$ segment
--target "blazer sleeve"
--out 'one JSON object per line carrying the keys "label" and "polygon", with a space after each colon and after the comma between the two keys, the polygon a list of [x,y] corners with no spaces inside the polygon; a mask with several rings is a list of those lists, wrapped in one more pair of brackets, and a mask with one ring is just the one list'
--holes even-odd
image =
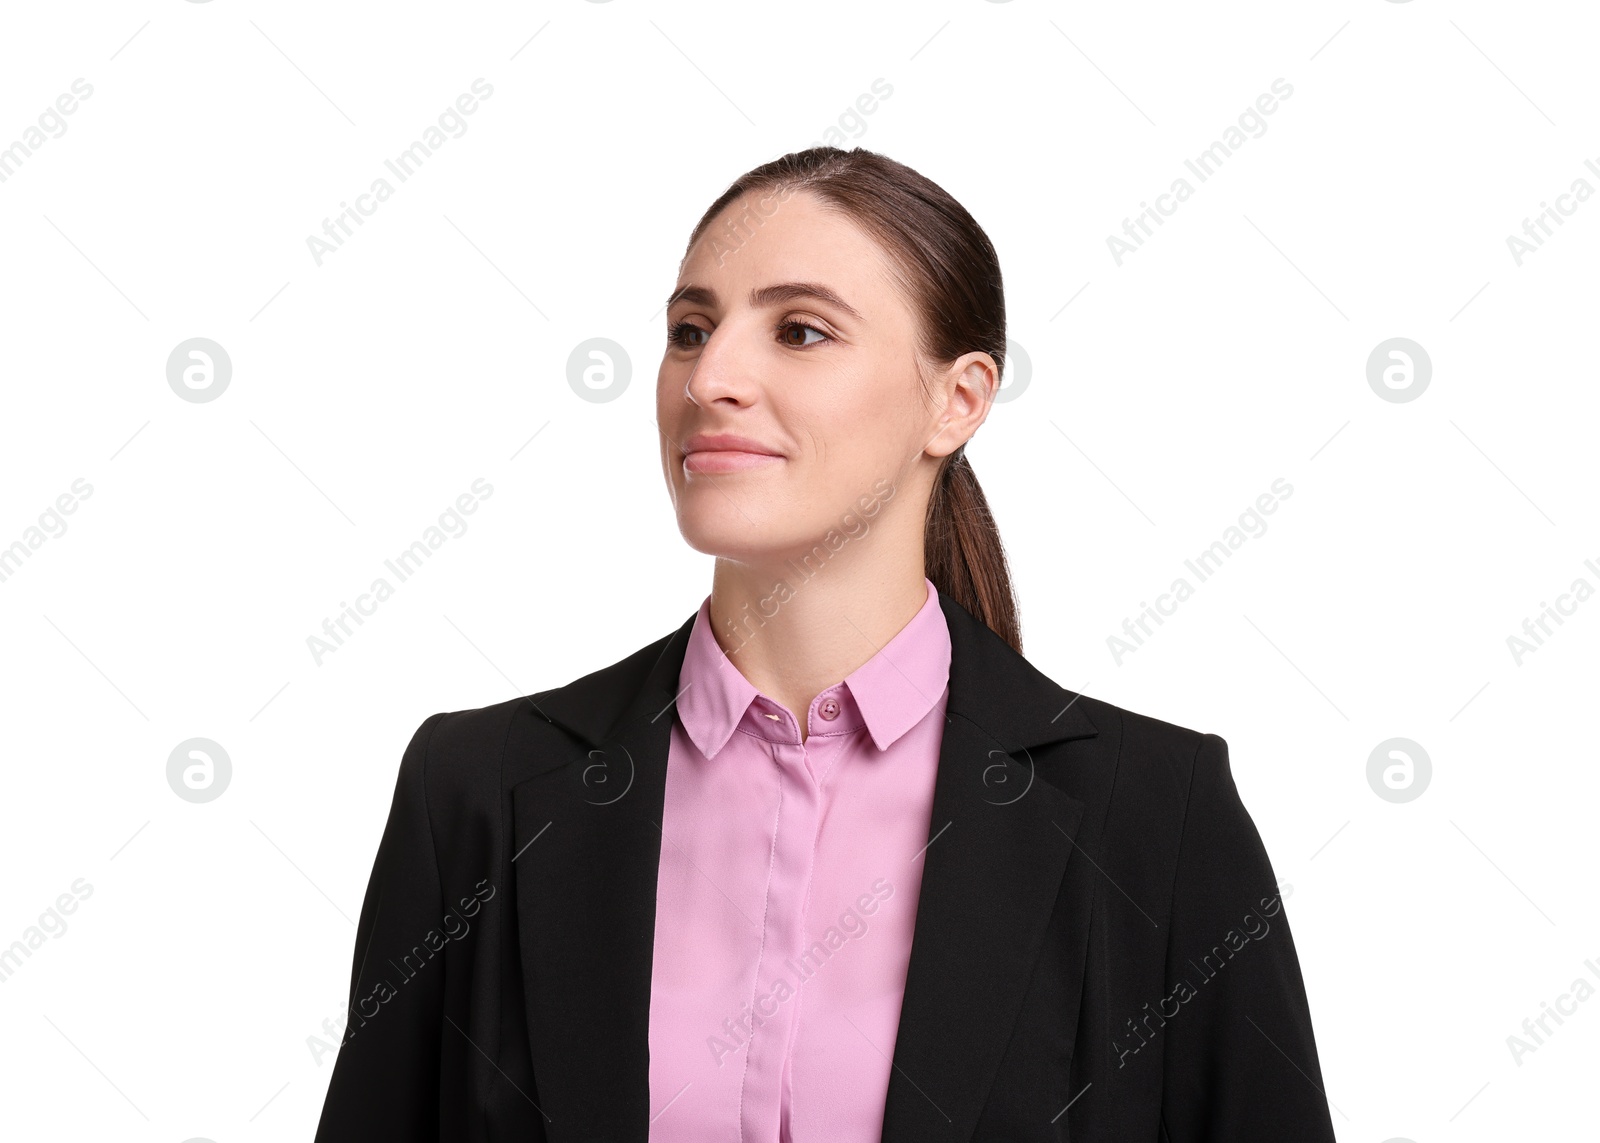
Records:
{"label": "blazer sleeve", "polygon": [[442,713],[428,717],[415,732],[401,762],[387,822],[373,864],[357,926],[345,1029],[319,1121],[314,1143],[345,1143],[360,1139],[381,1139],[389,1143],[436,1143],[439,1139],[439,1079],[444,973],[442,954],[434,946],[445,911],[426,796],[425,768],[428,740]]}
{"label": "blazer sleeve", "polygon": [[1179,850],[1166,958],[1168,996],[1159,1007],[1166,1026],[1161,1143],[1282,1143],[1333,1143],[1334,1138],[1301,970],[1274,874],[1260,836],[1234,785],[1224,738],[1205,734],[1195,758]]}

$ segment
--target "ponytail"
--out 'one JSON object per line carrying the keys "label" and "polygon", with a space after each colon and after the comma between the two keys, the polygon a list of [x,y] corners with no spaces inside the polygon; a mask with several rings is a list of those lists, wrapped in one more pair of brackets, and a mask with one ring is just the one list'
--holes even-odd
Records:
{"label": "ponytail", "polygon": [[1013,649],[1022,654],[1020,627],[1009,570],[998,529],[970,462],[964,457],[964,444],[949,457],[934,481],[925,527],[924,558],[927,577],[941,590],[1006,641]]}

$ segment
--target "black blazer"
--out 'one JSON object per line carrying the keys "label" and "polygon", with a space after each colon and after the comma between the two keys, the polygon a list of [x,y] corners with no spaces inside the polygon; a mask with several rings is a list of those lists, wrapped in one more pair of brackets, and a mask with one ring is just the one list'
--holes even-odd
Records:
{"label": "black blazer", "polygon": [[[1231,778],[1225,741],[1063,690],[941,591],[952,642],[949,696],[911,955],[885,1108],[883,1142],[1076,1140],[1097,1143],[1319,1143],[1334,1140],[1297,956],[1267,855]],[[556,689],[478,709],[431,715],[407,748],[357,926],[347,1027],[323,1107],[317,1143],[644,1141],[663,1098],[648,1091],[648,1013],[664,786],[676,685],[694,615],[673,632],[612,665]]]}

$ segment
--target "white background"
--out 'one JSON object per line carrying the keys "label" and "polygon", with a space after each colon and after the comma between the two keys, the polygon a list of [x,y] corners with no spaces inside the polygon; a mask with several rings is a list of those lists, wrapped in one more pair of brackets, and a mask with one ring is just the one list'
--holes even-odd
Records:
{"label": "white background", "polygon": [[[1597,589],[1594,320],[1600,201],[1587,200],[1519,266],[1506,240],[1581,177],[1600,189],[1600,23],[1590,5],[1342,2],[1119,6],[1097,13],[1057,2],[281,4],[206,2],[8,5],[0,24],[0,147],[20,139],[79,77],[94,90],[0,185],[3,313],[0,546],[12,544],[80,477],[93,493],[0,587],[7,748],[0,816],[0,948],[20,938],[79,877],[94,891],[0,988],[0,1131],[10,1138],[309,1139],[333,1063],[307,1045],[345,1005],[356,917],[404,745],[424,717],[560,685],[670,632],[709,590],[710,562],[678,537],[660,471],[652,392],[678,256],[700,211],[748,167],[814,143],[881,77],[893,93],[846,133],[949,188],[994,238],[1006,275],[1011,338],[1032,360],[1028,387],[997,407],[968,450],[1006,537],[1032,661],[1066,687],[1228,739],[1236,781],[1283,879],[1340,1140],[1493,1140],[1593,1133],[1600,998],[1587,1000],[1518,1064],[1506,1040],[1597,965],[1594,702],[1600,601],[1588,600],[1519,665],[1506,640],[1581,576]],[[320,666],[308,639],[481,476],[494,490],[458,534]],[[1293,497],[1120,665],[1106,642],[1281,476]],[[316,262],[306,242],[481,77],[493,96],[335,252]],[[567,384],[567,355],[592,336],[625,346],[634,376],[617,401],[582,401]],[[234,770],[222,797],[191,805],[167,785],[168,753],[193,736],[222,744]],[[182,401],[166,383],[167,355],[193,336],[224,346],[233,376],[216,401]],[[1433,379],[1415,401],[1381,400],[1366,380],[1368,354],[1394,336],[1426,348]],[[1368,754],[1393,736],[1422,745],[1434,770],[1422,796],[1396,805],[1368,786]],[[1281,77],[1294,92],[1203,185],[1184,169]],[[1119,266],[1106,238],[1185,174],[1195,193]]]}

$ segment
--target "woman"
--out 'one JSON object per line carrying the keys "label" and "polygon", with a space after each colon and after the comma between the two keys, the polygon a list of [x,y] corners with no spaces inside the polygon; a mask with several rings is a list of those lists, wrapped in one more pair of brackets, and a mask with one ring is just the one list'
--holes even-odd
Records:
{"label": "woman", "polygon": [[318,1140],[928,1141],[932,1140],[1332,1141],[1301,971],[1267,855],[1231,780],[1225,741],[1063,690],[1025,661],[1001,542],[963,448],[990,411],[1007,346],[1001,276],[992,244],[960,204],[920,174],[872,152],[814,148],[755,168],[714,202],[693,232],[670,302],[656,401],[666,481],[685,540],[716,558],[710,595],[676,631],[569,685],[490,707],[428,717],[407,748],[358,926],[347,1031],[329,1087]]}

